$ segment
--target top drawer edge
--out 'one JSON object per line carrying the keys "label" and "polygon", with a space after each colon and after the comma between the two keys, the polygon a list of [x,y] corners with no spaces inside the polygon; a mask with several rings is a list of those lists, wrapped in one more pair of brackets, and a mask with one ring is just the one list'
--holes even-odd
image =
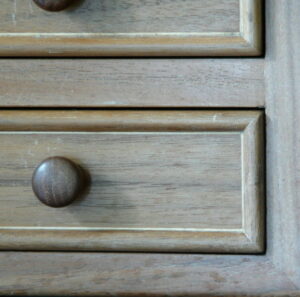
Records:
{"label": "top drawer edge", "polygon": [[263,0],[201,0],[197,1],[165,0],[156,1],[126,0],[114,2],[89,0],[81,1],[81,4],[59,12],[46,12],[35,5],[33,0],[23,1],[17,1],[3,0],[0,16],[3,21],[0,31],[0,56],[9,56],[82,57],[103,57],[108,56],[112,57],[177,56],[257,56],[262,54],[262,13],[261,8]]}

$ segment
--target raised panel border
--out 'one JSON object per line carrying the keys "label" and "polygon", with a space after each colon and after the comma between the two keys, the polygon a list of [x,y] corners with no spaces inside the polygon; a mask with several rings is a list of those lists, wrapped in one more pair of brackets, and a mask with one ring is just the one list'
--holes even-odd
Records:
{"label": "raised panel border", "polygon": [[217,32],[209,33],[205,32],[185,33],[120,33],[116,34],[94,33],[16,33],[0,33],[0,56],[58,56],[62,57],[73,56],[107,56],[111,57],[122,56],[218,56],[257,56],[262,54],[262,0],[240,0],[240,28],[239,32]]}
{"label": "raised panel border", "polygon": [[0,227],[0,249],[7,250],[57,250],[124,251],[161,252],[196,252],[219,253],[261,253],[264,249],[264,189],[263,174],[264,170],[263,135],[263,113],[259,111],[100,111],[0,111],[0,131],[42,131],[133,132],[163,132],[240,132],[242,152],[241,160],[242,164],[242,183],[241,187],[242,211],[242,229],[193,229],[127,228],[60,228]]}

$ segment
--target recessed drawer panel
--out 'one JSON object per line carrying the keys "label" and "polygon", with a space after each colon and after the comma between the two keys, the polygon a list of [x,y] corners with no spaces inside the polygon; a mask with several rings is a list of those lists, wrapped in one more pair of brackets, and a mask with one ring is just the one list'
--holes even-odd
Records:
{"label": "recessed drawer panel", "polygon": [[[218,252],[261,252],[263,248],[263,136],[262,115],[260,111],[218,111],[27,111],[0,111],[0,168],[0,249],[11,249],[133,251]],[[32,181],[33,172],[42,161],[53,156],[63,157],[78,165],[82,174],[78,177],[84,188],[76,200],[64,207],[54,207],[59,199],[65,200],[74,184],[62,163],[48,167],[43,163],[35,173]],[[37,193],[49,199],[45,205],[37,199],[32,188],[32,182]]]}
{"label": "recessed drawer panel", "polygon": [[[261,0],[162,0],[158,1],[148,0],[122,0],[118,1],[102,0],[85,0],[81,1],[65,0],[28,0],[20,1],[2,0],[0,15],[1,22],[0,35],[0,55],[7,56],[171,56],[248,55],[259,55],[261,51]],[[55,8],[51,3],[69,3],[65,10],[57,12],[49,12],[38,7],[35,3],[49,3],[43,7],[49,9]]]}

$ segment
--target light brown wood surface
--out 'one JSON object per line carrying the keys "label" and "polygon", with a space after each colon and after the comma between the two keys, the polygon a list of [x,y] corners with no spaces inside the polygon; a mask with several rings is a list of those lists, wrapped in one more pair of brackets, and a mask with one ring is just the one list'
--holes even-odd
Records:
{"label": "light brown wood surface", "polygon": [[[300,37],[297,30],[300,26],[300,2],[296,0],[266,0],[266,23],[267,43],[265,78],[266,86],[267,186],[267,249],[265,255],[216,255],[194,254],[177,254],[67,253],[2,252],[0,257],[1,261],[0,282],[1,294],[29,295],[38,296],[44,295],[63,296],[75,295],[96,296],[142,296],[256,296],[300,296],[299,243],[300,224],[298,219],[299,201],[299,142],[298,129],[300,119],[298,101],[300,95],[299,84],[300,78],[299,51]],[[219,79],[214,74],[212,80]]]}
{"label": "light brown wood surface", "polygon": [[[265,255],[229,255],[185,254],[101,253],[62,253],[2,252],[0,258],[1,263],[0,278],[1,295],[26,295],[39,296],[43,295],[64,296],[76,295],[95,296],[205,296],[244,296],[283,296],[300,296],[300,287],[299,236],[300,230],[299,215],[299,149],[300,145],[298,129],[300,124],[299,105],[300,90],[299,86],[300,76],[299,53],[300,2],[296,0],[266,0],[266,65],[265,72],[266,94],[266,119],[267,171],[267,247]],[[218,76],[214,74],[212,80],[217,80]]]}
{"label": "light brown wood surface", "polygon": [[[263,128],[262,113],[257,111],[214,111],[75,111],[1,111],[0,116],[0,153],[2,157],[0,178],[1,182],[0,208],[0,249],[42,249],[126,251],[254,252],[262,252],[264,245],[263,138]],[[44,159],[53,156],[63,156],[74,161],[90,174],[91,184],[86,196],[64,208],[54,209],[41,204],[34,196],[31,186],[31,177],[36,166]]]}
{"label": "light brown wood surface", "polygon": [[0,63],[0,106],[5,107],[109,107],[115,108],[122,107],[237,107],[261,107],[265,105],[264,59],[108,59],[36,59],[32,60],[24,59],[2,59]]}
{"label": "light brown wood surface", "polygon": [[86,0],[68,10],[57,13],[46,12],[35,6],[31,0],[2,0],[0,15],[1,22],[0,37],[0,55],[5,56],[207,56],[226,55],[231,56],[242,55],[249,56],[261,54],[262,47],[261,34],[261,8],[262,0],[201,0],[197,1],[163,0],[157,1],[145,0],[100,1]]}
{"label": "light brown wood surface", "polygon": [[289,290],[296,292],[295,296],[300,296],[300,225],[299,214],[300,206],[299,199],[300,185],[299,180],[300,158],[300,140],[299,136],[300,114],[299,100],[300,96],[300,36],[299,32],[300,26],[300,1],[284,1],[268,0],[267,29],[268,54],[266,58],[266,88],[267,150],[267,178],[268,228],[269,238],[268,242],[270,259],[276,265],[276,269],[289,279],[290,283]]}
{"label": "light brown wood surface", "polygon": [[239,0],[204,0],[196,1],[188,0],[183,3],[178,0],[161,0],[157,1],[125,0],[113,2],[107,1],[102,1],[86,0],[71,9],[66,10],[59,13],[50,13],[42,10],[35,5],[32,0],[16,1],[2,0],[2,5],[1,14],[3,22],[1,33],[9,32],[12,33],[55,33],[117,33],[170,32],[193,32],[196,27],[198,32],[238,32],[240,24]]}

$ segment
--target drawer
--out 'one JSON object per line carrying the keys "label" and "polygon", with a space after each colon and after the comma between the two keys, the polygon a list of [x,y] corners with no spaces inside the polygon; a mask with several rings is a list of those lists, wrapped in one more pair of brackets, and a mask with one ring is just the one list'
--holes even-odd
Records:
{"label": "drawer", "polygon": [[[264,250],[264,183],[263,114],[259,111],[40,111],[0,111],[0,185],[0,248],[7,250],[81,250],[114,251],[256,253]],[[55,165],[49,163],[49,157],[56,157]],[[65,163],[77,165],[66,169]],[[70,198],[64,205],[57,203]]]}
{"label": "drawer", "polygon": [[[261,10],[262,0],[163,0],[158,1],[146,0],[124,0],[118,1],[100,0],[86,0],[82,1],[66,0],[30,0],[20,1],[2,0],[0,15],[1,22],[0,37],[0,55],[5,56],[242,56],[253,56],[260,55],[262,51],[261,29]],[[65,10],[58,12],[45,11],[33,3],[48,3],[47,9],[54,3],[66,2],[70,4]]]}

